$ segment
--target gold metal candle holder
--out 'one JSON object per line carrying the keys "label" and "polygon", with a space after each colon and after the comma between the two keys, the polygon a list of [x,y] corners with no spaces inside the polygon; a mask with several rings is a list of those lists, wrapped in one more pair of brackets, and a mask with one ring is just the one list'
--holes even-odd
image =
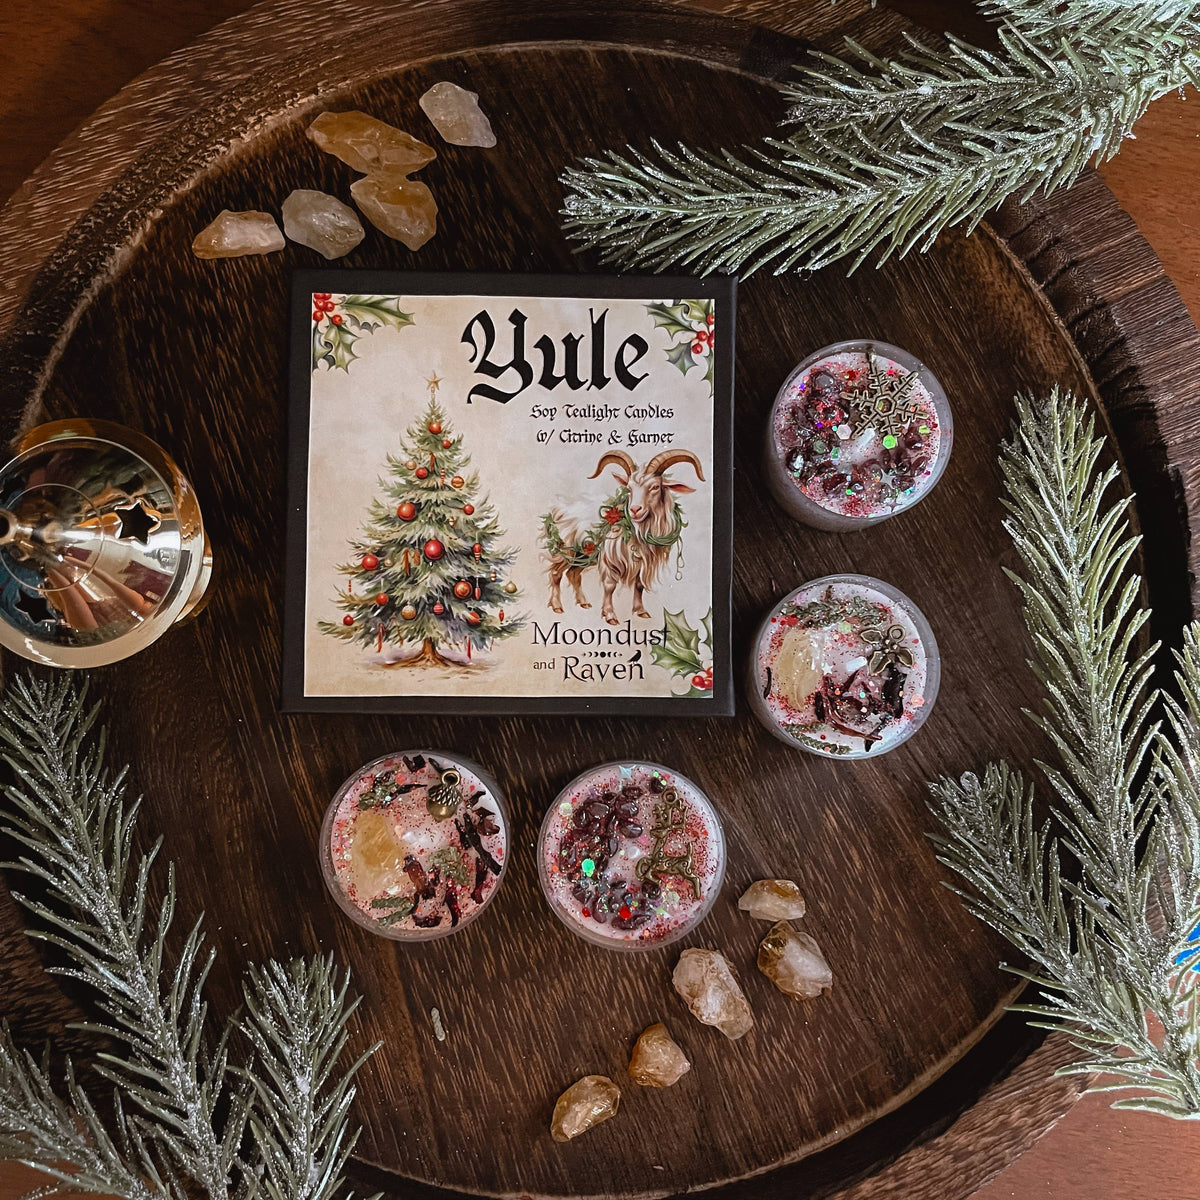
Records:
{"label": "gold metal candle holder", "polygon": [[196,496],[186,477],[158,445],[138,432],[107,421],[72,419],[41,424],[23,437],[12,460],[0,470],[0,644],[33,661],[64,668],[92,667],[116,662],[148,646],[177,622],[196,610],[211,575],[211,557]]}

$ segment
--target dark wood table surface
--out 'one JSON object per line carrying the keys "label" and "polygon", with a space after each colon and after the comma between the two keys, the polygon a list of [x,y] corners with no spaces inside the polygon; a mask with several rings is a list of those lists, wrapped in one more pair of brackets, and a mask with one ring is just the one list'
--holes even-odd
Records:
{"label": "dark wood table surface", "polygon": [[[247,0],[16,0],[5,7],[6,38],[0,40],[0,202],[8,196],[47,153],[95,108],[130,79],[217,22],[250,6]],[[1111,1110],[1102,1096],[1086,1097],[1030,1151],[975,1195],[980,1200],[1191,1200],[1200,1194],[1200,1126]],[[1200,102],[1193,96],[1160,100],[1138,126],[1138,135],[1103,172],[1110,186],[1157,252],[1195,318],[1200,319],[1200,199],[1193,184],[1200,167]],[[946,0],[907,0],[901,6],[930,25],[961,18],[962,4]],[[12,1200],[36,1184],[37,1176],[23,1169],[0,1164],[0,1200]]]}

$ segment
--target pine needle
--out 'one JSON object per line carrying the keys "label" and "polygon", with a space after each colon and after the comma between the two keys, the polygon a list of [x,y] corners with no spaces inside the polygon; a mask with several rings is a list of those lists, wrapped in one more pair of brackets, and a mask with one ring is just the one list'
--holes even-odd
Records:
{"label": "pine needle", "polygon": [[[194,922],[171,962],[167,950],[177,901],[173,867],[168,864],[165,896],[157,907],[149,900],[151,873],[161,842],[139,857],[134,847],[139,802],[125,800],[125,771],[110,771],[97,709],[69,676],[50,681],[18,677],[0,707],[0,745],[15,782],[7,788],[3,830],[18,845],[18,860],[7,866],[34,879],[38,896],[15,895],[36,920],[30,935],[58,947],[68,965],[53,969],[90,987],[102,1019],[82,1026],[115,1039],[116,1050],[98,1055],[93,1069],[114,1087],[111,1124],[104,1122],[67,1062],[63,1096],[54,1091],[47,1060],[40,1064],[16,1046],[6,1026],[0,1027],[0,1157],[26,1162],[58,1181],[46,1195],[60,1191],[115,1194],[133,1200],[249,1200],[264,1186],[272,1200],[330,1200],[356,1137],[349,1122],[353,1077],[363,1058],[346,1068],[341,1062],[354,1003],[347,1002],[347,981],[337,982],[331,960],[299,961],[249,969],[245,1012],[230,1019],[215,1037],[202,989],[215,956],[204,948],[201,920]],[[231,1039],[244,1051],[245,1065],[231,1064]]]}
{"label": "pine needle", "polygon": [[880,265],[891,256],[928,248],[944,229],[961,225],[969,233],[1000,200],[1050,192],[1075,180],[1089,162],[1111,158],[1153,99],[1200,78],[1200,2],[1102,0],[986,0],[984,10],[999,20],[999,50],[984,51],[951,36],[945,49],[934,50],[909,37],[907,50],[892,61],[877,57],[848,39],[846,59],[818,53],[783,94],[791,101],[784,136],[738,151],[704,151],[658,144],[585,159],[565,172],[564,228],[568,236],[623,268],[662,269],[670,266],[747,275],[761,268],[813,270],[846,258],[852,271],[870,256]]}
{"label": "pine needle", "polygon": [[1001,456],[1010,534],[1024,570],[1009,575],[1020,592],[1034,654],[1030,666],[1045,692],[1042,709],[1028,714],[1056,749],[1058,762],[1037,764],[1050,787],[1049,819],[1037,822],[1033,787],[1008,763],[933,784],[931,808],[942,829],[932,836],[940,860],[960,876],[967,909],[997,930],[1033,964],[1014,971],[1042,988],[1041,1000],[1016,1007],[1037,1026],[1063,1031],[1081,1053],[1062,1073],[1102,1073],[1098,1090],[1134,1092],[1115,1104],[1179,1118],[1200,1118],[1200,974],[1200,836],[1200,624],[1187,628],[1175,678],[1180,699],[1151,687],[1155,645],[1138,653],[1135,640],[1151,614],[1138,605],[1140,579],[1128,569],[1138,545],[1125,517],[1130,498],[1108,499],[1119,470],[1099,465],[1105,447],[1082,401],[1056,387],[1045,402],[1018,396],[1015,429]]}

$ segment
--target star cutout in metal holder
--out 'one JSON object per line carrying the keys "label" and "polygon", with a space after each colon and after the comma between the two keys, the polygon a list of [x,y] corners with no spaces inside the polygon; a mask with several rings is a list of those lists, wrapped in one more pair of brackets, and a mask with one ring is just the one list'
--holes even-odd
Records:
{"label": "star cutout in metal holder", "polygon": [[917,381],[917,373],[898,370],[892,373],[880,368],[873,350],[867,350],[869,378],[865,387],[860,387],[850,394],[851,414],[851,437],[856,438],[873,428],[881,440],[888,436],[898,441],[909,427],[927,415],[925,409],[917,402],[908,398]]}
{"label": "star cutout in metal holder", "polygon": [[27,591],[22,587],[20,596],[15,605],[16,609],[25,614],[34,625],[51,621],[54,615],[48,603],[42,595]]}
{"label": "star cutout in metal holder", "polygon": [[114,512],[120,519],[120,528],[116,535],[118,539],[135,540],[144,545],[148,544],[148,535],[156,530],[160,524],[159,516],[146,508],[143,502],[134,499],[129,506],[114,508]]}

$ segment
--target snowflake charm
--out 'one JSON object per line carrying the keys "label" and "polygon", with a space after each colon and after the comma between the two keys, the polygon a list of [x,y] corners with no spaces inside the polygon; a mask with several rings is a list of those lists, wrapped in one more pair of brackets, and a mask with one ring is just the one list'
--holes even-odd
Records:
{"label": "snowflake charm", "polygon": [[850,393],[851,411],[851,436],[856,438],[873,428],[886,447],[892,449],[910,426],[924,417],[925,413],[921,405],[908,397],[918,380],[915,372],[881,369],[873,352],[868,350],[869,377],[865,385]]}
{"label": "snowflake charm", "polygon": [[878,627],[870,627],[862,629],[859,636],[869,646],[873,648],[868,665],[870,673],[874,675],[880,674],[886,665],[892,664],[908,668],[913,668],[915,659],[911,649],[905,645],[905,629],[899,624],[892,624],[885,629]]}

